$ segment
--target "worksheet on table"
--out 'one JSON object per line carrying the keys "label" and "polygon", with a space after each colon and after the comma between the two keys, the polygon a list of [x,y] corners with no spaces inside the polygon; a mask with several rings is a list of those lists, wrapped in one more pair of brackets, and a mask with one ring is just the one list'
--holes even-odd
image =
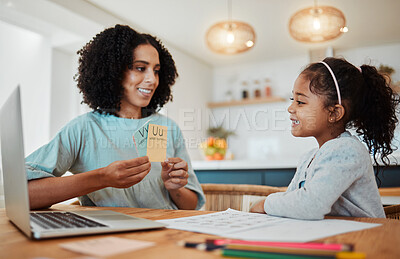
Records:
{"label": "worksheet on table", "polygon": [[321,220],[300,220],[270,216],[265,214],[251,213],[228,209],[229,210],[204,215],[157,221],[168,224],[167,228],[210,234],[231,238],[247,240],[263,241],[300,242],[306,242],[334,235],[376,227],[381,224],[368,223],[346,220],[327,219]]}

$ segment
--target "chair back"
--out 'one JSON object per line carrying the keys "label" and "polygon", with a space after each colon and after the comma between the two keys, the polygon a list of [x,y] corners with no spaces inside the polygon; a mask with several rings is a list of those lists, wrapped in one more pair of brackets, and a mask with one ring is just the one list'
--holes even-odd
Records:
{"label": "chair back", "polygon": [[[382,187],[380,188],[379,189],[380,195],[384,198],[392,197],[393,198],[397,198],[394,200],[399,200],[400,196],[400,187]],[[386,217],[388,218],[400,220],[400,204],[391,205],[387,206],[384,203],[384,209]]]}
{"label": "chair back", "polygon": [[383,187],[379,188],[380,195],[383,196],[400,196],[400,187]]}
{"label": "chair back", "polygon": [[223,211],[229,208],[237,210],[244,211],[248,212],[251,206],[257,201],[267,196],[272,193],[278,192],[282,192],[286,191],[287,187],[276,187],[260,185],[234,184],[201,184],[204,193],[206,198],[206,203],[204,209],[210,211]]}
{"label": "chair back", "polygon": [[386,217],[387,218],[400,220],[400,204],[397,205],[385,206],[384,209]]}

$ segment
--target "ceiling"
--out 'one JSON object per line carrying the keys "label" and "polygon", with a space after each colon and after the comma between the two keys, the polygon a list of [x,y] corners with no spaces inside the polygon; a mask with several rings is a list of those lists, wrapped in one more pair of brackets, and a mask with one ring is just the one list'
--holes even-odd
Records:
{"label": "ceiling", "polygon": [[[153,34],[162,40],[165,44],[181,51],[213,67],[243,63],[258,62],[287,57],[307,54],[309,50],[329,47],[338,50],[385,44],[400,43],[400,0],[319,0],[318,5],[330,5],[342,10],[346,18],[349,31],[337,39],[325,43],[309,44],[298,42],[291,38],[288,31],[288,22],[292,14],[299,10],[313,5],[314,0],[232,0],[232,19],[243,21],[253,26],[256,32],[256,44],[250,51],[234,55],[216,54],[207,48],[204,37],[209,27],[218,22],[228,18],[228,9],[227,0],[99,0],[50,0],[53,5],[57,4],[59,8],[70,8],[69,12],[75,12],[97,21],[94,15],[84,11],[85,5],[99,10],[127,23],[137,30]],[[67,25],[66,32],[75,29],[90,34],[85,38],[85,42],[95,35],[96,26],[75,26]],[[14,0],[18,4],[26,6],[25,12],[31,12],[33,7],[27,6],[40,3],[44,6],[43,0]],[[51,23],[61,23],[62,18],[59,14],[56,18],[52,17]],[[49,16],[47,8],[46,13],[37,11],[37,17]],[[74,9],[66,6],[74,4]],[[75,16],[71,21],[78,21]],[[52,7],[54,13],[56,8]],[[74,46],[74,50],[79,49]]]}
{"label": "ceiling", "polygon": [[313,5],[314,0],[232,0],[232,19],[246,22],[253,26],[257,35],[255,47],[248,52],[231,56],[213,53],[206,46],[204,36],[209,27],[220,21],[228,18],[228,9],[227,0],[112,0],[88,0],[93,4],[108,11],[153,34],[175,47],[213,66],[262,61],[297,55],[303,55],[311,49],[322,48],[331,46],[335,49],[345,49],[366,46],[395,43],[400,43],[400,0],[319,0],[318,5],[331,5],[341,10],[345,15],[349,32],[334,40],[321,44],[307,44],[296,41],[290,37],[288,30],[288,22],[292,14],[299,10]]}

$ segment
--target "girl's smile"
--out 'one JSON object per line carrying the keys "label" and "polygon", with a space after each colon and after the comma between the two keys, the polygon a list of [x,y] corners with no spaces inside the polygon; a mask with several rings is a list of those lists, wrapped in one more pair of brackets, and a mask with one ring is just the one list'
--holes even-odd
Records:
{"label": "girl's smile", "polygon": [[300,124],[300,121],[296,120],[297,119],[290,118],[290,119],[292,122],[292,128],[295,127]]}

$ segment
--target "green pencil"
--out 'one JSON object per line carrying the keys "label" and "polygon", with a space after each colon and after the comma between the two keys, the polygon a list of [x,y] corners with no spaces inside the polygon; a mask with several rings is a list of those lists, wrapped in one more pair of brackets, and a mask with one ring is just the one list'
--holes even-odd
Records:
{"label": "green pencil", "polygon": [[251,251],[245,250],[225,249],[221,250],[221,255],[227,257],[231,257],[250,258],[271,259],[333,259],[336,257],[334,256],[321,256],[305,255],[283,254],[264,252]]}

